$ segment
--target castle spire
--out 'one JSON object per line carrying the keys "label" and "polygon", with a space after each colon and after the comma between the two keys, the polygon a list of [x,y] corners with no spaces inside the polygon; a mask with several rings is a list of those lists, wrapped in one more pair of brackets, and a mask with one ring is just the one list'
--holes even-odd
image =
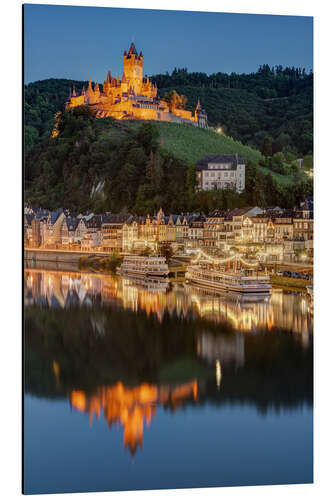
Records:
{"label": "castle spire", "polygon": [[132,42],[129,49],[128,53],[128,57],[129,56],[133,55],[138,56],[136,48],[133,42]]}
{"label": "castle spire", "polygon": [[91,90],[92,90],[92,80],[90,76],[89,81],[88,89]]}
{"label": "castle spire", "polygon": [[126,79],[125,74],[123,71],[122,80],[121,78],[121,83],[126,83]]}
{"label": "castle spire", "polygon": [[109,83],[111,83],[111,78],[112,80],[111,74],[110,70],[109,72],[108,70],[106,82]]}

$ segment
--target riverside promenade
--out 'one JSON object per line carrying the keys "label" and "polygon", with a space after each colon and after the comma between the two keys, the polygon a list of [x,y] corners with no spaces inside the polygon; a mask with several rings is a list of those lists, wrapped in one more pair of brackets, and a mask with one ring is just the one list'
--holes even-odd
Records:
{"label": "riverside promenade", "polygon": [[80,257],[85,256],[95,256],[106,257],[111,254],[104,252],[95,252],[78,250],[56,249],[27,248],[24,248],[24,259],[32,261],[45,261],[69,263],[78,263]]}

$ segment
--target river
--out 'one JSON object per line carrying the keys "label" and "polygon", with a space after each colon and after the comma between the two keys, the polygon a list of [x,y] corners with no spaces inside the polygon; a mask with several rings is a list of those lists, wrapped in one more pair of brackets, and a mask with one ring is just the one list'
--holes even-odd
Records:
{"label": "river", "polygon": [[156,291],[127,279],[93,273],[25,268],[24,276],[25,327],[24,332],[25,363],[24,380],[24,493],[49,493],[274,484],[309,483],[313,481],[313,324],[312,307],[307,295],[273,290],[270,298],[251,302],[233,295],[217,296],[183,283],[172,283]]}

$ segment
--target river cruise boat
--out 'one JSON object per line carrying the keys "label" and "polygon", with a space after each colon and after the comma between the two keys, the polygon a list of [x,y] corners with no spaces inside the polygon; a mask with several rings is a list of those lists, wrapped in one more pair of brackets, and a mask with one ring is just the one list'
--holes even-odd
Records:
{"label": "river cruise boat", "polygon": [[226,268],[226,266],[210,261],[200,261],[189,266],[185,275],[186,282],[196,284],[206,289],[210,289],[244,294],[250,294],[254,296],[270,294],[271,290],[270,277],[265,274],[259,274],[256,269],[242,269],[235,265],[232,270]]}
{"label": "river cruise boat", "polygon": [[126,255],[121,265],[117,270],[118,274],[128,276],[149,277],[162,278],[166,278],[169,273],[168,265],[167,265],[165,257],[159,256],[146,256]]}

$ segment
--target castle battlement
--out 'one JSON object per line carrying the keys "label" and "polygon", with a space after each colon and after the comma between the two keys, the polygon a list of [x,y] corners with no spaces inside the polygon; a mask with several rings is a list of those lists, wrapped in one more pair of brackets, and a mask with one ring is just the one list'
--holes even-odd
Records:
{"label": "castle battlement", "polygon": [[88,89],[83,88],[79,94],[73,89],[65,105],[67,111],[78,106],[89,105],[97,118],[110,117],[121,120],[130,119],[151,120],[187,123],[204,128],[207,128],[207,116],[200,104],[199,99],[195,112],[175,108],[170,111],[168,102],[157,97],[157,86],[147,77],[143,77],[143,56],[142,51],[138,54],[135,45],[131,43],[129,50],[123,52],[123,61],[124,71],[122,77],[112,77],[110,70],[101,88],[97,82],[93,87],[91,77],[89,81]]}

